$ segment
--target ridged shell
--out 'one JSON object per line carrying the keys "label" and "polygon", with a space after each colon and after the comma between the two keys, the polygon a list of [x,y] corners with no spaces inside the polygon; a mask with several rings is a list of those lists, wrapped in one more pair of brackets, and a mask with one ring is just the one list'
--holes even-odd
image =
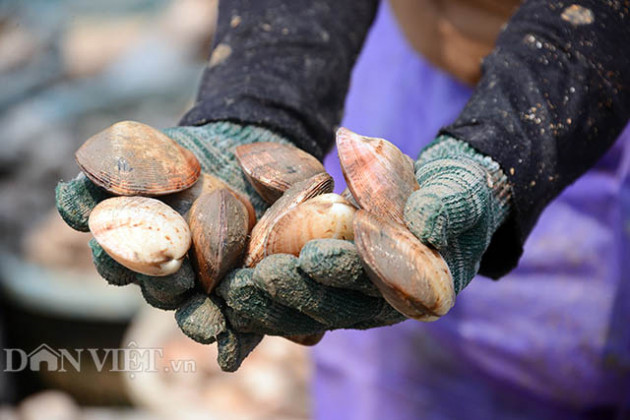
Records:
{"label": "ridged shell", "polygon": [[354,222],[355,242],[367,273],[387,301],[397,310],[405,316],[423,321],[432,321],[447,313],[455,302],[454,284],[448,266],[439,253],[423,244],[402,225],[378,217],[360,209],[355,216]]}
{"label": "ridged shell", "polygon": [[219,189],[203,195],[196,200],[190,210],[188,218],[192,236],[193,246],[191,252],[191,258],[199,279],[204,290],[208,293],[215,287],[225,274],[239,263],[246,245],[249,221],[247,211],[244,205],[228,189]]}
{"label": "ridged shell", "polygon": [[247,210],[249,219],[249,230],[252,229],[256,222],[256,213],[249,199],[243,194],[233,189],[224,181],[210,174],[202,173],[198,181],[190,188],[181,192],[162,197],[160,199],[187,218],[187,214],[193,204],[201,195],[210,193],[218,189],[226,189],[244,204]]}
{"label": "ridged shell", "polygon": [[245,267],[253,267],[264,258],[266,241],[271,229],[280,218],[289,211],[300,204],[310,199],[319,195],[332,192],[334,184],[332,177],[324,172],[316,175],[306,180],[297,183],[286,191],[284,195],[273,204],[265,213],[254,227],[252,231],[250,240],[244,261]]}
{"label": "ridged shell", "polygon": [[82,171],[97,185],[114,194],[128,196],[134,195],[155,196],[173,193],[189,188],[197,181],[201,170],[199,162],[190,151],[180,146],[163,133],[147,125],[131,121],[125,121],[113,125],[87,140],[76,152],[75,158]]}
{"label": "ridged shell", "polygon": [[234,151],[241,167],[249,182],[263,199],[270,204],[274,203],[283,193],[296,183],[307,179],[319,173],[325,172],[322,163],[313,156],[293,146],[269,142],[261,142],[238,146]]}
{"label": "ridged shell", "polygon": [[315,197],[295,207],[280,217],[272,227],[267,237],[264,254],[268,255],[281,253],[299,256],[302,247],[312,239],[339,239],[350,240],[354,239],[352,223],[356,209],[348,201],[338,194],[329,193]]}
{"label": "ridged shell", "polygon": [[393,144],[383,139],[366,137],[356,134],[345,128],[340,128],[337,132],[337,145],[340,162],[348,187],[356,201],[361,208],[385,218],[404,224],[404,206],[411,193],[419,188],[409,159]]}
{"label": "ridged shell", "polygon": [[143,197],[114,197],[101,202],[91,212],[88,223],[93,236],[109,256],[124,266],[134,271],[151,276],[164,276],[174,273],[179,269],[191,243],[191,235],[188,225],[181,215],[159,200]]}
{"label": "ridged shell", "polygon": [[341,194],[341,196],[345,199],[353,206],[357,209],[360,209],[360,207],[353,196],[349,189],[350,188],[345,188]]}

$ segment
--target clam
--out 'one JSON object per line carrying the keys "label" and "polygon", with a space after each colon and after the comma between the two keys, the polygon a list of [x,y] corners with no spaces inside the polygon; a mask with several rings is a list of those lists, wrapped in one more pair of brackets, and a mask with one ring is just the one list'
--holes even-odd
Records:
{"label": "clam", "polygon": [[345,199],[353,206],[357,209],[361,208],[360,207],[352,195],[352,194],[349,189],[350,188],[345,188],[341,194],[341,196]]}
{"label": "clam", "polygon": [[419,188],[410,160],[393,144],[383,139],[366,137],[356,134],[345,128],[340,128],[337,132],[337,146],[342,170],[349,188],[359,207],[384,218],[404,224],[404,206],[411,193]]}
{"label": "clam", "polygon": [[295,207],[308,200],[319,195],[332,192],[334,183],[331,176],[324,172],[316,175],[306,180],[298,182],[286,191],[265,213],[254,227],[252,231],[250,240],[244,261],[245,267],[253,267],[265,257],[265,247],[269,233],[278,220]]}
{"label": "clam", "polygon": [[238,146],[235,150],[235,154],[244,173],[250,183],[262,198],[271,205],[287,190],[296,183],[307,179],[319,173],[325,172],[322,163],[313,156],[293,146],[271,142],[261,142]]}
{"label": "clam", "polygon": [[299,256],[302,247],[312,239],[341,239],[350,240],[354,239],[352,223],[356,209],[348,201],[338,194],[329,193],[315,197],[296,206],[277,219],[266,238],[265,251],[266,255],[281,253]]}
{"label": "clam", "polygon": [[245,248],[249,226],[249,217],[245,206],[228,189],[218,189],[198,198],[194,203],[189,212],[188,219],[192,235],[193,246],[191,252],[191,258],[199,279],[204,290],[209,293],[227,272],[239,263]]}
{"label": "clam", "polygon": [[233,189],[224,181],[212,175],[206,173],[202,173],[198,181],[190,188],[177,193],[162,197],[161,200],[176,210],[186,218],[189,211],[195,201],[201,196],[212,192],[219,189],[226,189],[242,202],[246,208],[249,220],[249,230],[252,229],[256,222],[256,213],[249,199],[243,194]]}
{"label": "clam", "polygon": [[197,181],[201,170],[199,162],[190,151],[180,146],[165,134],[147,125],[131,121],[125,121],[113,125],[87,140],[77,151],[75,155],[76,160],[81,169],[93,183],[116,195],[129,196],[133,195],[156,196],[174,193],[189,188]]}
{"label": "clam", "polygon": [[432,321],[447,313],[453,305],[455,300],[454,284],[447,264],[438,252],[424,245],[402,225],[384,219],[360,209],[355,216],[354,223],[355,243],[369,277],[389,303],[393,307],[405,316],[423,321]]}
{"label": "clam", "polygon": [[90,229],[95,239],[114,260],[133,271],[152,276],[164,276],[174,273],[179,269],[191,243],[191,235],[188,225],[181,215],[159,200],[143,197],[113,197],[100,202],[91,212],[88,223]]}

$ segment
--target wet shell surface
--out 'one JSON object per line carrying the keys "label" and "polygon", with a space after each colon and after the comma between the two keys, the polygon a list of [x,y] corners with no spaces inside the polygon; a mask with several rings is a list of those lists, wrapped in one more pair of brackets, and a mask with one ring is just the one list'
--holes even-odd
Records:
{"label": "wet shell surface", "polygon": [[338,194],[328,193],[313,198],[295,207],[279,218],[271,228],[266,240],[265,251],[266,255],[282,253],[299,256],[301,250],[306,243],[314,239],[335,239],[354,240],[352,223],[356,209],[348,201]]}
{"label": "wet shell surface", "polygon": [[91,212],[88,223],[93,236],[109,256],[124,266],[134,271],[151,276],[164,276],[175,273],[179,269],[191,243],[191,235],[188,225],[181,215],[159,200],[143,197],[114,197],[101,202]]}
{"label": "wet shell surface", "polygon": [[210,174],[202,173],[198,181],[190,188],[180,192],[159,198],[164,202],[176,210],[186,218],[189,211],[195,201],[202,195],[207,194],[219,189],[226,189],[244,204],[247,210],[249,219],[249,230],[252,229],[256,222],[256,213],[249,199],[243,194],[233,189],[224,181]]}
{"label": "wet shell surface", "polygon": [[191,258],[199,280],[204,290],[209,294],[227,272],[233,268],[240,262],[246,244],[249,227],[249,218],[245,206],[228,189],[218,189],[210,193],[203,195],[196,200],[190,210],[188,218],[192,236],[193,246],[191,252]]}
{"label": "wet shell surface", "polygon": [[147,125],[131,121],[125,121],[113,125],[90,138],[77,150],[75,157],[79,166],[89,179],[99,186],[114,194],[128,196],[132,195],[155,196],[174,193],[191,187],[198,179],[201,169],[197,159],[190,151],[180,146],[163,133]]}
{"label": "wet shell surface", "polygon": [[367,273],[387,301],[397,310],[405,316],[423,321],[432,321],[446,314],[454,304],[455,298],[453,281],[448,266],[439,253],[423,244],[402,225],[378,217],[361,209],[355,216],[354,222],[355,242]]}
{"label": "wet shell surface", "polygon": [[316,175],[306,180],[298,182],[283,194],[264,214],[253,229],[251,233],[250,241],[245,255],[244,264],[247,267],[253,267],[265,257],[265,247],[269,233],[278,220],[288,212],[302,203],[316,196],[332,192],[334,185],[332,177],[324,172]]}
{"label": "wet shell surface", "polygon": [[366,137],[356,134],[345,128],[340,128],[337,132],[337,146],[341,165],[348,187],[360,208],[364,209],[379,216],[404,224],[404,207],[409,196],[419,187],[409,158],[391,143],[383,139]]}
{"label": "wet shell surface", "polygon": [[263,199],[270,204],[274,203],[283,193],[296,183],[307,179],[319,173],[325,172],[322,163],[313,156],[294,146],[268,142],[260,142],[240,146],[235,149],[235,153],[241,167],[249,182]]}

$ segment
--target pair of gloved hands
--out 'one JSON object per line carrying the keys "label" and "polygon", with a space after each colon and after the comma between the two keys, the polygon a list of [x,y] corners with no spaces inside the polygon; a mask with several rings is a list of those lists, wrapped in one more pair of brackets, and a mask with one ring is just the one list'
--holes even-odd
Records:
{"label": "pair of gloved hands", "polygon": [[[194,340],[204,343],[219,342],[219,363],[224,370],[234,371],[265,334],[286,336],[297,340],[314,340],[326,331],[341,328],[364,329],[398,323],[406,318],[388,304],[364,273],[357,250],[352,242],[330,239],[310,241],[303,249],[299,257],[288,255],[270,255],[254,268],[236,269],[225,278],[209,297],[195,287],[195,274],[187,261],[176,274],[165,277],[150,277],[132,272],[111,259],[93,239],[90,244],[97,270],[109,283],[117,285],[138,284],[147,302],[160,309],[176,309],[176,319],[181,329]],[[422,152],[415,167],[420,189],[411,195],[405,209],[405,221],[408,227],[421,241],[434,247],[442,254],[451,271],[457,293],[464,288],[478,271],[480,261],[495,231],[505,218],[510,207],[507,181],[498,164],[478,153],[465,143],[446,136],[440,136]],[[216,121],[201,127],[179,127],[163,130],[167,135],[196,155],[204,171],[222,179],[235,189],[247,195],[260,217],[267,206],[248,183],[235,158],[234,149],[239,145],[265,141],[288,143],[285,139],[263,128]],[[69,226],[86,232],[90,210],[109,195],[80,174],[75,180],[58,184],[56,196],[59,212]]]}

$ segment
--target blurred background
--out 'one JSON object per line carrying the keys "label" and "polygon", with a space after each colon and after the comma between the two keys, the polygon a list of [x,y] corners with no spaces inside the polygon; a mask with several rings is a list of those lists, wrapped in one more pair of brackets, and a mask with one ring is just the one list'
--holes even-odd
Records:
{"label": "blurred background", "polygon": [[[54,187],[60,179],[68,180],[79,172],[72,154],[87,138],[117,121],[136,120],[161,128],[174,126],[192,102],[209,51],[216,18],[216,0],[5,0],[0,3],[0,343],[0,419],[30,419],[275,418],[307,418],[309,413],[308,384],[310,369],[307,351],[282,339],[267,338],[236,374],[220,373],[215,361],[216,346],[199,346],[177,331],[173,313],[156,310],[145,305],[136,286],[121,288],[107,285],[94,271],[87,243],[91,235],[72,231],[61,221],[54,208]],[[158,362],[158,372],[99,372],[91,359],[82,357],[80,369],[32,369],[6,365],[11,348],[31,353],[45,344],[52,349],[103,349],[129,346],[161,349],[163,356]],[[169,360],[194,360],[194,372],[166,372]]]}

